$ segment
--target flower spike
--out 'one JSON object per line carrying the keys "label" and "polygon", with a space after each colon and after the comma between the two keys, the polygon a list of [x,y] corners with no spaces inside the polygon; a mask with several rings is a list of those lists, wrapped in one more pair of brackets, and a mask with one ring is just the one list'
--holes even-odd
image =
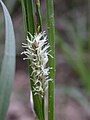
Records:
{"label": "flower spike", "polygon": [[[37,94],[41,96],[42,97],[44,97],[46,91],[48,87],[48,81],[52,81],[53,80],[49,78],[49,72],[50,74],[49,70],[52,68],[48,67],[47,66],[48,60],[48,56],[51,56],[51,58],[54,58],[50,55],[50,53],[51,49],[48,53],[48,49],[50,46],[48,43],[47,36],[45,32],[45,31],[42,32],[37,34],[37,32],[34,36],[30,35],[32,34],[28,32],[27,41],[27,45],[26,43],[22,43],[22,47],[25,48],[25,51],[20,54],[25,54],[26,58],[23,58],[23,60],[29,59],[31,63],[30,67],[31,67],[33,71],[32,71],[31,75],[33,76],[33,79],[30,80],[33,80],[34,84],[33,89],[34,95],[38,95]],[[30,40],[29,38],[30,36]]]}

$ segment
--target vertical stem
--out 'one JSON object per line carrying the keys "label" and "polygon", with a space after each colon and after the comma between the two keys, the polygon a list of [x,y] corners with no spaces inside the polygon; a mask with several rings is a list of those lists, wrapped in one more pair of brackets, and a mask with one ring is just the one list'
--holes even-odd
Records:
{"label": "vertical stem", "polygon": [[26,27],[26,33],[28,31],[29,32],[33,35],[35,32],[35,31],[34,27],[35,29],[34,24],[33,11],[33,4],[32,0],[21,0],[22,5],[22,9],[24,16],[25,23],[24,23]]}
{"label": "vertical stem", "polygon": [[37,23],[37,32],[41,32],[42,28],[42,22],[41,9],[41,5],[40,0],[36,0],[36,11]]}
{"label": "vertical stem", "polygon": [[[40,0],[36,0],[36,4],[35,2],[36,7],[36,11],[37,23],[37,27],[36,25],[37,28],[36,29],[37,33],[42,31],[42,22],[41,9],[41,4]],[[42,100],[42,110],[44,118],[45,118],[44,105],[44,100],[45,102],[44,98],[45,99],[44,97]]]}
{"label": "vertical stem", "polygon": [[[33,15],[33,0],[21,0],[22,6],[23,9],[22,9],[24,16],[24,22],[26,23],[24,23],[26,27],[26,33],[27,31],[30,32],[33,36],[35,32],[34,18]],[[42,98],[38,95],[34,95],[33,90],[33,88],[34,84],[32,80],[29,82],[31,83],[31,87],[33,98],[34,110],[36,114],[37,119],[41,120],[45,120],[44,115],[44,99]],[[32,75],[31,77],[32,70],[30,66],[29,68],[29,75],[32,79],[33,77]],[[29,64],[28,67],[30,65],[30,61],[29,60]]]}
{"label": "vertical stem", "polygon": [[90,51],[90,0],[87,0],[87,30],[88,38],[87,36],[88,42],[88,48]]}
{"label": "vertical stem", "polygon": [[48,37],[49,43],[51,47],[50,49],[52,50],[51,53],[51,54],[54,58],[53,59],[49,58],[49,66],[53,68],[50,73],[50,78],[54,79],[52,80],[54,81],[49,82],[48,91],[48,120],[54,120],[54,87],[55,73],[55,33],[54,18],[54,11],[53,0],[46,0],[46,13],[47,25]]}

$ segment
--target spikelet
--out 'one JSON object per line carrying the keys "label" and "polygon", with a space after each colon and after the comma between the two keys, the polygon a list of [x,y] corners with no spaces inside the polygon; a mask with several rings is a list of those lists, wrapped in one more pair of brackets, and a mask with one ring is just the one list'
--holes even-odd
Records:
{"label": "spikelet", "polygon": [[[36,94],[37,96],[37,94],[41,96],[42,97],[44,97],[46,91],[48,87],[48,81],[52,81],[53,80],[49,78],[49,72],[50,74],[49,70],[52,68],[48,67],[47,68],[48,59],[48,55],[52,57],[50,58],[54,58],[49,54],[51,52],[47,50],[49,49],[48,48],[51,46],[48,44],[47,37],[47,36],[45,32],[45,31],[38,34],[36,33],[33,37],[29,32],[29,36],[27,36],[27,44],[23,43],[22,42],[22,47],[25,48],[25,51],[20,54],[25,54],[26,56],[27,57],[22,59],[24,60],[29,59],[31,63],[30,65],[32,69],[32,73],[31,74],[32,78],[30,78],[33,82],[34,84],[32,93],[33,91],[35,96]],[[29,38],[30,35],[30,40]]]}

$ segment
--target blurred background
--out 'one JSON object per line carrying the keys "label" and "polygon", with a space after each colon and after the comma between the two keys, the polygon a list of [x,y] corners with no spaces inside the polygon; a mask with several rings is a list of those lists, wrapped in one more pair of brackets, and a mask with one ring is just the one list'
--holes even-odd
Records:
{"label": "blurred background", "polygon": [[[55,22],[56,34],[55,38],[56,46],[56,64],[55,95],[55,120],[90,120],[90,0],[54,0],[55,10]],[[22,42],[25,42],[24,33],[23,19],[21,5],[20,0],[3,0],[7,7],[11,15],[13,20],[16,38],[16,46],[17,54],[16,59],[17,57],[16,64],[16,72],[15,79],[14,81],[12,94],[6,120],[34,120],[34,116],[30,102],[29,98],[30,94],[29,89],[29,83],[27,69],[27,62],[22,60],[23,56],[20,54],[23,50],[21,46]],[[0,12],[0,65],[1,63],[1,56],[3,55],[4,47],[4,26],[3,17],[1,11]],[[41,0],[42,3],[43,21],[44,26],[42,27],[45,29],[46,22],[45,17],[45,0]]]}

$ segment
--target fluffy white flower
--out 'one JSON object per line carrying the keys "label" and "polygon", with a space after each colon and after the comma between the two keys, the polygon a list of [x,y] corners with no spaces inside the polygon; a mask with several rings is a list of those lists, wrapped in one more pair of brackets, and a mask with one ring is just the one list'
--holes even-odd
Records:
{"label": "fluffy white flower", "polygon": [[[53,80],[49,78],[49,69],[51,68],[47,67],[48,59],[48,55],[50,55],[52,57],[49,53],[50,51],[48,53],[48,48],[51,46],[48,44],[47,37],[47,36],[45,32],[45,31],[38,34],[36,33],[33,37],[29,32],[29,36],[27,36],[27,44],[23,43],[22,42],[22,47],[26,48],[25,49],[25,51],[20,54],[25,54],[26,56],[27,57],[22,59],[24,60],[29,59],[31,63],[31,65],[32,71],[31,76],[34,78],[30,80],[33,80],[34,84],[33,89],[34,95],[38,95],[37,94],[41,96],[42,97],[44,97],[45,91],[47,90],[48,86],[48,81],[49,81]],[[30,36],[30,40],[29,38]]]}

